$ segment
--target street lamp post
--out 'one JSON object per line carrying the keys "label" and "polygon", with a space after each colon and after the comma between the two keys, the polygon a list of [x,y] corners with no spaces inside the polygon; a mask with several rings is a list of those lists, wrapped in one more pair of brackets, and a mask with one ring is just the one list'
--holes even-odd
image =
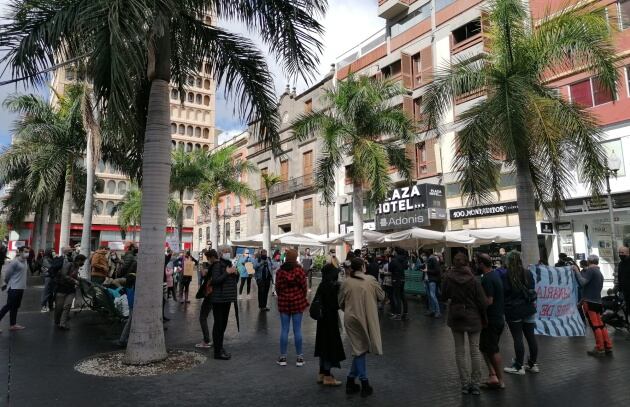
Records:
{"label": "street lamp post", "polygon": [[223,212],[223,244],[226,245],[227,245],[227,237],[226,222],[227,218],[231,216],[231,211],[229,208],[225,208]]}
{"label": "street lamp post", "polygon": [[611,175],[616,178],[621,165],[621,161],[617,155],[613,151],[611,155],[607,158],[606,180],[608,199],[608,205],[610,221],[610,232],[612,241],[613,261],[613,273],[615,273],[618,262],[618,257],[616,240],[614,219],[613,206],[612,193],[610,183],[610,179]]}

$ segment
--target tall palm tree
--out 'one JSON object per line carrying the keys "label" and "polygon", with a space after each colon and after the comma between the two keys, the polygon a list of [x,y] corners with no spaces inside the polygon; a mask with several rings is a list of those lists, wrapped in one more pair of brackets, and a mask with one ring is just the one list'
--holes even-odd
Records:
{"label": "tall palm tree", "polygon": [[[118,215],[118,223],[122,230],[127,231],[131,230],[132,236],[132,241],[136,242],[136,231],[139,226],[141,226],[142,202],[142,191],[133,183],[125,194],[122,200],[115,205],[112,209],[110,216]],[[180,206],[178,202],[171,198],[170,197],[167,207],[168,217],[171,219],[177,219],[180,212]]]}
{"label": "tall palm tree", "polygon": [[16,171],[27,171],[29,175],[27,187],[35,205],[28,207],[43,209],[58,185],[59,180],[64,180],[64,193],[61,222],[60,247],[67,246],[69,242],[70,223],[77,178],[84,176],[85,168],[78,158],[82,156],[85,149],[86,138],[83,125],[82,100],[84,93],[83,86],[69,86],[65,94],[61,95],[57,106],[53,106],[39,96],[31,95],[10,95],[3,104],[10,111],[21,114],[21,118],[16,123],[14,129],[15,142],[3,152],[0,166],[9,174]]}
{"label": "tall palm tree", "polygon": [[266,144],[278,148],[278,120],[273,82],[263,55],[250,40],[212,25],[209,18],[199,18],[208,14],[215,18],[242,22],[257,35],[282,62],[289,77],[301,76],[308,78],[317,65],[322,46],[317,37],[324,31],[317,19],[327,8],[327,0],[279,0],[260,2],[245,0],[145,0],[123,1],[99,0],[11,0],[9,4],[10,13],[0,27],[0,46],[7,51],[3,61],[8,62],[15,77],[27,77],[32,81],[41,83],[45,76],[42,72],[61,61],[83,60],[86,67],[86,75],[93,83],[96,101],[105,101],[112,123],[126,129],[133,128],[139,112],[134,102],[143,83],[150,83],[147,108],[142,175],[143,201],[141,242],[134,316],[125,360],[132,364],[143,364],[166,358],[166,350],[160,312],[163,257],[170,170],[170,131],[169,86],[172,80],[184,96],[185,78],[205,63],[215,79],[237,98],[240,115],[250,121],[258,120],[261,130],[258,137]]}
{"label": "tall palm tree", "polygon": [[178,246],[177,250],[181,250],[182,246],[184,214],[184,194],[186,190],[192,191],[198,184],[202,176],[202,171],[199,164],[200,158],[200,150],[193,152],[187,152],[182,146],[172,151],[171,156],[171,164],[170,187],[171,191],[178,194],[179,204],[180,210],[176,220],[178,235]]}
{"label": "tall palm tree", "polygon": [[271,251],[271,240],[270,217],[270,212],[269,208],[270,202],[270,192],[273,186],[278,184],[282,181],[282,177],[276,174],[266,173],[261,175],[263,184],[265,196],[265,206],[262,231],[263,237],[263,247],[269,254]]}
{"label": "tall palm tree", "polygon": [[[364,193],[367,192],[368,204],[373,205],[385,200],[392,185],[392,181],[389,170],[394,167],[401,176],[410,182],[410,170],[411,164],[405,152],[405,146],[415,141],[415,127],[412,119],[407,116],[400,107],[392,105],[391,99],[407,94],[402,87],[392,81],[351,75],[344,81],[339,83],[337,88],[326,90],[324,94],[325,106],[324,110],[311,112],[297,118],[293,125],[294,133],[299,140],[306,139],[315,134],[322,138],[323,150],[316,169],[316,187],[321,191],[324,202],[329,206],[334,200],[335,180],[344,163],[345,156],[351,159],[349,175],[353,184],[353,208],[354,248],[361,248],[363,244],[363,219]],[[366,184],[370,187],[365,191]]]}
{"label": "tall palm tree", "polygon": [[451,106],[452,98],[484,89],[487,96],[457,118],[456,153],[453,169],[458,174],[463,196],[467,196],[469,204],[490,201],[497,189],[502,162],[515,174],[521,241],[524,261],[534,265],[539,259],[536,225],[536,199],[547,209],[559,207],[573,182],[571,168],[576,167],[583,180],[589,184],[595,195],[601,188],[605,174],[604,154],[600,142],[602,134],[595,117],[583,107],[565,100],[545,84],[550,74],[587,66],[597,77],[603,91],[615,95],[617,75],[614,49],[611,37],[612,32],[601,10],[568,9],[542,19],[535,29],[521,0],[495,0],[490,3],[488,16],[489,30],[485,35],[487,52],[476,58],[455,58],[452,66],[439,70],[423,98],[423,112],[429,128],[439,129],[440,120]]}
{"label": "tall palm tree", "polygon": [[211,228],[211,241],[216,248],[219,244],[218,239],[220,227],[218,206],[221,195],[233,193],[236,197],[250,200],[257,206],[256,194],[247,183],[242,181],[242,176],[256,172],[256,167],[248,160],[234,159],[236,146],[227,146],[207,153],[203,152],[199,157],[199,166],[202,172],[201,182],[196,186],[197,200],[201,206],[202,211],[211,215],[211,224],[215,227]]}

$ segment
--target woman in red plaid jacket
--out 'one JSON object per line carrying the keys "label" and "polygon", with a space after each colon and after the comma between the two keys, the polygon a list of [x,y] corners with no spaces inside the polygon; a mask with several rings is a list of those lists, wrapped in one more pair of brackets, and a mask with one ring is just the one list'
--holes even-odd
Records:
{"label": "woman in red plaid jacket", "polygon": [[278,366],[287,366],[287,358],[288,336],[291,323],[293,327],[294,338],[297,356],[296,366],[301,367],[305,364],[302,349],[302,336],[301,327],[303,312],[309,305],[307,298],[307,284],[306,275],[301,266],[297,262],[298,252],[292,249],[287,251],[285,262],[276,273],[276,288],[278,299],[278,308],[281,318],[280,355],[277,361]]}

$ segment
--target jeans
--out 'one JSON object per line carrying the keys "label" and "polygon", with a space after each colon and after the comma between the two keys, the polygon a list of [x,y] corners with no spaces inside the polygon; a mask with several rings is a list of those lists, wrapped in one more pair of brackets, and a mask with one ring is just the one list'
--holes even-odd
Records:
{"label": "jeans", "polygon": [[257,280],[258,292],[258,304],[260,309],[267,308],[268,297],[271,284],[271,278],[261,279]]}
{"label": "jeans", "polygon": [[320,358],[320,368],[319,373],[328,376],[332,375],[331,374],[332,363],[328,361],[321,357]]}
{"label": "jeans", "polygon": [[296,313],[292,314],[280,313],[281,321],[280,349],[280,353],[283,357],[287,355],[288,339],[290,325],[292,322],[296,350],[296,354],[299,356],[303,355],[302,350],[302,337],[301,326],[303,313]]}
{"label": "jeans", "polygon": [[239,295],[242,294],[245,283],[246,281],[247,285],[247,295],[249,295],[251,290],[251,284],[252,276],[247,276],[249,277],[242,277],[240,278],[240,282]]}
{"label": "jeans", "polygon": [[42,292],[41,301],[41,307],[48,306],[51,310],[54,302],[54,292],[55,284],[54,280],[50,277],[44,277],[44,288]]}
{"label": "jeans", "polygon": [[[481,363],[482,357],[479,348],[479,344],[480,332],[465,332],[452,330],[452,334],[454,339],[456,362],[458,369],[461,385],[464,386],[472,385],[479,386],[481,378]],[[465,341],[465,337],[466,333],[468,337],[471,365],[471,372],[469,373],[466,360]]]}
{"label": "jeans", "polygon": [[392,300],[392,306],[393,314],[399,315],[408,313],[408,305],[406,297],[404,293],[404,287],[405,281],[404,280],[400,281],[393,281],[392,284],[393,297]]}
{"label": "jeans", "polygon": [[126,345],[130,334],[130,330],[132,321],[132,310],[130,310],[129,316],[124,326],[119,339],[119,343]]}
{"label": "jeans", "polygon": [[525,350],[524,346],[523,337],[524,336],[529,348],[529,365],[531,366],[537,362],[538,347],[536,338],[534,333],[536,324],[527,322],[521,320],[519,321],[507,321],[508,326],[513,340],[515,352],[514,367],[519,369],[523,366]]}
{"label": "jeans", "polygon": [[366,362],[367,352],[359,356],[353,356],[353,359],[350,371],[348,375],[349,379],[359,378],[359,380],[367,380],[367,369]]}
{"label": "jeans", "polygon": [[207,319],[212,308],[211,296],[206,296],[203,300],[200,311],[200,315],[199,319],[203,335],[203,339],[205,343],[210,343],[210,337]]}
{"label": "jeans", "polygon": [[12,326],[16,325],[17,313],[21,303],[24,290],[22,289],[13,289],[9,288],[7,294],[7,300],[6,304],[0,311],[0,319],[1,321],[8,311],[10,315],[10,325]]}
{"label": "jeans", "polygon": [[434,281],[428,281],[428,292],[429,308],[430,312],[432,312],[436,315],[441,315],[440,304],[437,297],[438,284]]}
{"label": "jeans", "polygon": [[308,281],[308,288],[311,289],[312,287],[312,282],[314,270],[312,268],[307,271]]}
{"label": "jeans", "polygon": [[189,289],[190,284],[192,280],[192,276],[182,276],[182,280],[180,284],[180,301],[188,301]]}
{"label": "jeans", "polygon": [[231,303],[213,303],[212,308],[214,320],[212,335],[213,339],[215,355],[220,355],[223,350],[224,335],[227,327],[229,314],[230,312]]}
{"label": "jeans", "polygon": [[55,316],[55,324],[66,328],[68,318],[73,301],[75,297],[75,293],[59,293],[59,291],[56,295],[56,304],[54,316]]}

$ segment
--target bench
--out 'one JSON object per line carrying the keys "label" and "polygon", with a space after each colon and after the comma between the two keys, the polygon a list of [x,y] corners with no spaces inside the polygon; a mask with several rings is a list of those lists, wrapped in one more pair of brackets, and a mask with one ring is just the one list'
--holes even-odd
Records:
{"label": "bench", "polygon": [[78,312],[81,312],[84,308],[88,308],[98,313],[107,319],[113,322],[120,322],[126,319],[115,306],[113,297],[108,292],[104,286],[97,284],[85,279],[79,278],[79,287],[83,301],[81,308]]}

